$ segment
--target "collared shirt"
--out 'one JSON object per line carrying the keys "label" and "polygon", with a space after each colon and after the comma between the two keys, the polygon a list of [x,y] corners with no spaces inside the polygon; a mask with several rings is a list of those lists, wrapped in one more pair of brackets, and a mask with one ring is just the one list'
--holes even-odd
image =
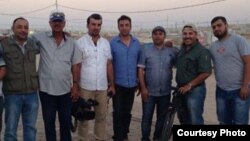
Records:
{"label": "collared shirt", "polygon": [[80,86],[85,89],[90,90],[106,90],[108,86],[107,77],[107,63],[109,59],[112,59],[110,45],[108,40],[102,37],[99,38],[96,45],[93,43],[92,38],[89,34],[86,34],[79,39],[78,38],[78,43],[79,47],[83,54],[83,60],[81,69],[81,73]]}
{"label": "collared shirt", "polygon": [[125,87],[129,88],[137,86],[137,65],[138,63],[141,50],[141,46],[140,43],[136,37],[131,36],[131,40],[128,46],[124,44],[119,36],[115,36],[110,42],[113,61],[114,72],[115,80],[115,84]]}
{"label": "collared shirt", "polygon": [[138,67],[146,69],[145,70],[145,82],[150,96],[162,96],[170,94],[171,90],[172,78],[172,69],[175,63],[176,56],[178,51],[176,48],[173,48],[165,47],[161,49],[157,49],[156,47],[152,46],[143,49],[138,66]]}
{"label": "collared shirt", "polygon": [[82,55],[80,52],[79,48],[77,46],[76,42],[73,38],[66,36],[64,38],[60,44],[61,45],[57,46],[56,42],[52,35],[52,32],[48,31],[50,32],[42,32],[34,35],[34,36],[41,44],[42,45],[40,49],[40,62],[38,72],[39,72],[39,76],[40,90],[49,94],[54,95],[62,95],[67,93],[70,92],[71,84],[72,73],[71,71],[72,65],[80,63],[82,60]]}
{"label": "collared shirt", "polygon": [[19,45],[20,48],[23,54],[25,54],[26,49],[25,46],[27,43],[26,41],[23,45]]}
{"label": "collared shirt", "polygon": [[194,79],[201,73],[211,73],[212,69],[211,62],[211,56],[209,52],[209,50],[204,47],[198,42],[192,46],[190,50],[186,51],[185,48],[186,47],[182,47],[178,55],[177,60],[176,66],[177,70],[176,75],[176,81],[178,85],[184,85],[188,83]]}

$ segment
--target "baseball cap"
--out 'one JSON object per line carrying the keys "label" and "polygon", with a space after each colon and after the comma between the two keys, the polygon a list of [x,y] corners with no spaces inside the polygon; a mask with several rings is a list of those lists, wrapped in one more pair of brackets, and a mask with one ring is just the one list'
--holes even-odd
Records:
{"label": "baseball cap", "polygon": [[183,32],[184,28],[190,28],[195,32],[197,33],[198,31],[195,25],[193,24],[187,24],[185,25],[184,25],[182,30]]}
{"label": "baseball cap", "polygon": [[63,21],[65,20],[65,14],[62,12],[52,12],[50,15],[49,20],[52,21],[58,20]]}
{"label": "baseball cap", "polygon": [[157,31],[165,32],[163,33],[166,34],[166,33],[165,29],[161,26],[157,26],[153,28],[152,33],[152,34]]}

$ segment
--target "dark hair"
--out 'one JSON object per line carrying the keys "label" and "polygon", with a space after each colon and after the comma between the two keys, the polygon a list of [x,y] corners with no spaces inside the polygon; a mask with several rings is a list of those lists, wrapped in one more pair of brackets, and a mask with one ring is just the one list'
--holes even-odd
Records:
{"label": "dark hair", "polygon": [[22,17],[17,17],[19,18],[14,19],[12,26],[14,26],[15,23],[19,20],[24,20],[28,21],[28,20]]}
{"label": "dark hair", "polygon": [[89,25],[91,17],[92,18],[98,20],[102,20],[102,16],[99,14],[93,13],[95,14],[91,14],[87,19],[87,25]]}
{"label": "dark hair", "polygon": [[118,17],[117,23],[120,24],[118,23],[122,20],[128,20],[130,23],[131,25],[131,18],[125,15],[122,15],[119,19]]}
{"label": "dark hair", "polygon": [[222,20],[223,23],[227,24],[227,21],[225,17],[221,16],[217,16],[215,17],[211,20],[211,24],[212,24],[217,21],[220,20]]}

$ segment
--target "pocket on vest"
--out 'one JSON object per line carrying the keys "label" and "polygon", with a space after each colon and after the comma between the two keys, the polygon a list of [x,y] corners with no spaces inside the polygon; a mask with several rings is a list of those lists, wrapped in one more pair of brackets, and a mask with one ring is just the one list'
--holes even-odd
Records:
{"label": "pocket on vest", "polygon": [[8,79],[7,78],[4,84],[4,87],[3,88],[8,92],[22,92],[24,88],[24,83],[25,83],[23,78],[21,77],[10,76]]}
{"label": "pocket on vest", "polygon": [[31,78],[30,76],[31,82],[31,87],[33,90],[37,90],[38,88],[38,74],[36,73],[31,74]]}

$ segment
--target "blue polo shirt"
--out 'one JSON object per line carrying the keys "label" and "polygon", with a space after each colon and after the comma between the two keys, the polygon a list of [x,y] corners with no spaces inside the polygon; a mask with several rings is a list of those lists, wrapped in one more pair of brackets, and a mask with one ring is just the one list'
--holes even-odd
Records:
{"label": "blue polo shirt", "polygon": [[120,37],[118,36],[113,37],[113,39],[111,39],[110,43],[112,55],[114,71],[115,80],[115,84],[125,87],[130,88],[137,86],[137,63],[138,63],[141,50],[141,46],[139,40],[131,35],[131,40],[128,47],[127,45],[126,45],[122,42]]}
{"label": "blue polo shirt", "polygon": [[139,67],[144,69],[145,71],[145,82],[150,96],[164,96],[170,94],[171,90],[172,81],[173,75],[172,77],[173,73],[172,69],[175,64],[178,51],[178,49],[170,47],[165,47],[161,49],[158,49],[153,45],[151,46],[143,49],[138,66]]}

